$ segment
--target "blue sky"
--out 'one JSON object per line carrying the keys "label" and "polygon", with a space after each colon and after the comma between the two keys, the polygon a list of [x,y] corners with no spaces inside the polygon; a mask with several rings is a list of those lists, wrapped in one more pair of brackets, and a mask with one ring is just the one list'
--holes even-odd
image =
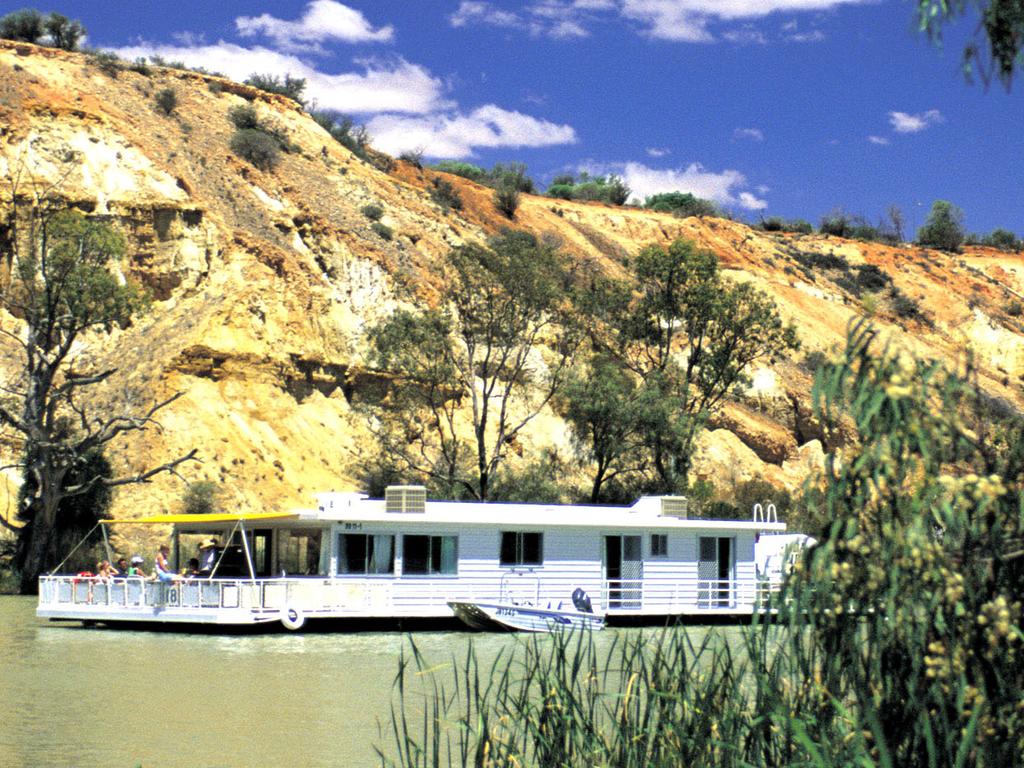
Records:
{"label": "blue sky", "polygon": [[[937,49],[915,31],[910,0],[534,0],[518,3],[495,0],[303,0],[270,2],[137,0],[127,3],[67,0],[58,9],[85,22],[92,46],[112,48],[129,57],[155,53],[243,78],[252,72],[289,72],[307,78],[310,97],[368,124],[376,146],[392,153],[423,147],[428,159],[461,158],[483,165],[518,159],[543,186],[556,173],[583,169],[621,174],[637,194],[680,188],[713,199],[750,220],[772,214],[814,221],[837,205],[877,221],[892,203],[902,208],[912,229],[919,225],[934,199],[950,199],[965,210],[967,229],[984,233],[1000,225],[1024,235],[1024,98],[1020,91],[966,84],[958,69],[960,49],[976,23],[970,18],[948,29],[944,49]],[[5,11],[24,4],[2,2]]]}

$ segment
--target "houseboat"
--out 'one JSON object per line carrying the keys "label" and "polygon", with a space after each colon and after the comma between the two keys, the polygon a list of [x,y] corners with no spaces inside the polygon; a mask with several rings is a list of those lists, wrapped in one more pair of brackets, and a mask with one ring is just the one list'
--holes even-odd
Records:
{"label": "houseboat", "polygon": [[239,625],[279,622],[291,630],[317,619],[452,619],[454,604],[498,602],[553,610],[572,609],[574,592],[584,591],[594,613],[610,622],[678,616],[697,617],[738,616],[762,609],[782,578],[786,554],[798,541],[768,509],[745,521],[690,519],[685,497],[643,497],[629,507],[433,501],[421,486],[392,486],[381,500],[354,493],[319,494],[317,508],[286,513],[165,515],[102,522],[104,543],[108,528],[127,525],[168,527],[171,566],[180,568],[194,557],[204,565],[190,575],[155,580],[139,577],[102,578],[83,574],[53,574],[40,577],[37,616],[50,619],[108,623],[116,622]]}

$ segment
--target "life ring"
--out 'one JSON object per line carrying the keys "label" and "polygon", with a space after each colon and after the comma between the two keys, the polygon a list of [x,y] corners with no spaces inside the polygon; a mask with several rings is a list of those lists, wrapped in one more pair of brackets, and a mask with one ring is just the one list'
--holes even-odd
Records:
{"label": "life ring", "polygon": [[305,616],[301,609],[293,606],[287,606],[282,612],[280,621],[284,627],[289,630],[294,631],[301,629],[305,623]]}

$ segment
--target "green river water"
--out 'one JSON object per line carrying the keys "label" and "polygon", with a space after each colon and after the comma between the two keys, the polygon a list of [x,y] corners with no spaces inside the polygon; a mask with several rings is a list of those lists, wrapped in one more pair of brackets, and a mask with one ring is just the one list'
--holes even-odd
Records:
{"label": "green river water", "polygon": [[[214,635],[82,628],[79,624],[51,623],[35,618],[35,598],[0,597],[0,766],[75,766],[168,768],[186,766],[377,766],[374,743],[390,744],[388,732],[379,738],[377,722],[388,723],[391,689],[405,635],[398,633],[283,633],[252,635]],[[509,634],[417,633],[416,641],[424,652],[444,661],[471,639],[484,656],[515,640]]]}
{"label": "green river water", "polygon": [[[35,598],[0,596],[0,768],[61,766],[115,768],[149,768],[263,766],[335,766],[361,768],[380,764],[373,745],[380,744],[391,754],[390,711],[393,684],[403,646],[408,647],[408,635],[398,632],[327,632],[226,635],[96,628],[85,629],[76,623],[52,623],[35,618]],[[498,653],[519,641],[515,634],[456,632],[416,632],[415,642],[437,675],[448,676],[452,655],[463,656],[470,641],[482,666],[489,665]],[[612,646],[616,633],[642,630],[609,628],[595,636],[598,650]],[[696,636],[707,630],[693,627]]]}

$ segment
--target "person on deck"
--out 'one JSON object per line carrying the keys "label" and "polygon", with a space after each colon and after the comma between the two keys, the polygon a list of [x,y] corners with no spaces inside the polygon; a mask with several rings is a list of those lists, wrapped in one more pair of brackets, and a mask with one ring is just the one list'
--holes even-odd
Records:
{"label": "person on deck", "polygon": [[211,573],[216,563],[218,554],[218,539],[210,537],[204,540],[199,546],[199,571],[204,574]]}
{"label": "person on deck", "polygon": [[127,573],[128,577],[147,579],[149,578],[149,574],[147,574],[144,568],[144,559],[138,555],[134,555],[131,559]]}
{"label": "person on deck", "polygon": [[124,578],[128,577],[129,565],[123,556],[117,560],[116,570],[119,578]]}
{"label": "person on deck", "polygon": [[166,545],[160,545],[155,561],[155,572],[158,581],[165,582],[172,582],[180,579],[180,576],[174,572],[169,563],[167,558],[169,554],[169,547]]}

